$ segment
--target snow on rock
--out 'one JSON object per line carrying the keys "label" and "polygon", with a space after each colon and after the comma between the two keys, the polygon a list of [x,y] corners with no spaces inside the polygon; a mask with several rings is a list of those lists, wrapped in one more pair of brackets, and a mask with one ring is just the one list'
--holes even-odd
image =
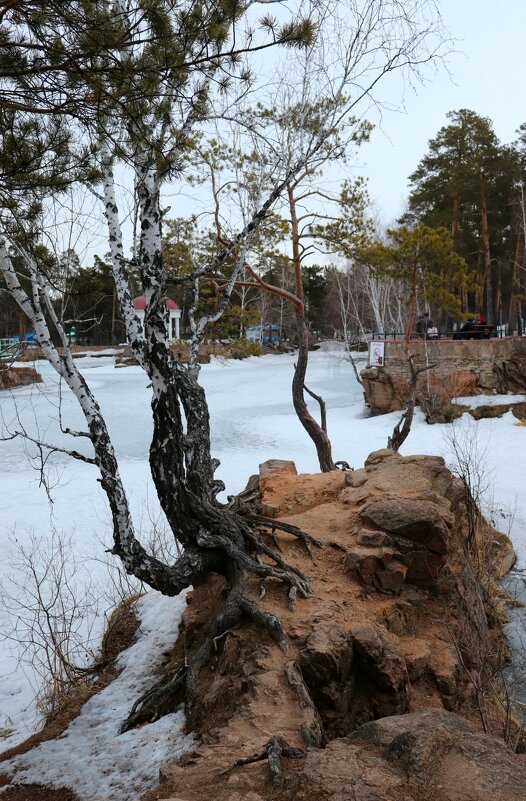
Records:
{"label": "snow on rock", "polygon": [[115,681],[85,704],[80,715],[72,722],[61,738],[45,742],[27,753],[2,763],[2,770],[19,783],[37,783],[73,789],[82,801],[127,801],[136,797],[158,781],[159,767],[168,759],[172,760],[192,747],[194,738],[183,733],[184,717],[182,709],[155,722],[119,735],[119,729],[137,698],[155,682],[155,669],[161,664],[163,652],[175,641],[185,603],[185,593],[170,599],[152,590],[137,602],[137,610],[141,620],[137,642],[119,656],[122,673]]}
{"label": "snow on rock", "polygon": [[488,395],[466,396],[458,397],[454,399],[455,403],[466,405],[472,408],[476,408],[480,406],[494,406],[505,405],[511,403],[522,403],[526,401],[526,395],[498,394],[494,395]]}

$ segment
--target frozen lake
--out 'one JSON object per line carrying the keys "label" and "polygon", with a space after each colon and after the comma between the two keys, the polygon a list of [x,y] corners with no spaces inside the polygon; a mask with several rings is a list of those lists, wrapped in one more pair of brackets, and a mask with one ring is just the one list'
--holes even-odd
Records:
{"label": "frozen lake", "polygon": [[[261,462],[271,458],[293,459],[301,473],[318,471],[314,448],[293,412],[290,394],[294,355],[269,355],[244,361],[214,362],[203,367],[202,378],[210,404],[213,452],[222,462],[216,476],[224,480],[228,494],[240,491]],[[22,544],[30,542],[31,535],[46,539],[54,529],[71,537],[81,563],[80,572],[87,571],[95,581],[103,568],[90,558],[112,545],[108,510],[93,467],[54,453],[47,463],[49,492],[41,485],[38,454],[20,438],[0,443],[0,573],[4,577],[13,573],[14,537]],[[138,367],[115,369],[113,357],[85,357],[77,362],[106,415],[138,530],[146,533],[158,509],[148,470],[148,454],[151,430],[148,379]],[[470,441],[489,488],[484,499],[497,526],[512,536],[522,569],[526,564],[526,506],[523,489],[526,465],[525,430],[509,412],[502,418],[475,422],[467,414],[454,424],[457,439]],[[367,417],[361,388],[338,348],[311,353],[307,385],[326,399],[334,457],[358,468],[371,451],[384,447],[399,415],[395,413],[374,418]],[[47,364],[37,363],[45,383],[0,394],[0,411],[5,433],[21,428],[59,446],[67,441],[59,426],[82,427],[82,419],[74,398],[63,388],[61,402],[56,378]],[[0,728],[16,730],[16,740],[24,737],[35,724],[31,671],[19,665],[7,642],[0,646],[0,669],[4,677],[0,687]],[[403,454],[418,453],[442,454],[451,463],[451,426],[427,426],[418,410],[411,435],[402,448]],[[0,631],[8,630],[9,620],[0,612]],[[312,401],[312,413],[317,415],[316,403]],[[102,601],[99,613],[106,611]]]}

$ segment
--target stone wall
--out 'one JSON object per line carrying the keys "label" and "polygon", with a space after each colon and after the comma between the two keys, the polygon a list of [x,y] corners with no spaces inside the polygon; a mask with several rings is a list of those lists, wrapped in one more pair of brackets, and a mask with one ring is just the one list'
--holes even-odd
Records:
{"label": "stone wall", "polygon": [[519,393],[526,392],[526,337],[510,337],[501,339],[479,340],[445,340],[435,341],[413,340],[408,345],[403,341],[385,341],[384,367],[369,367],[361,372],[366,402],[375,415],[404,408],[407,401],[410,373],[408,362],[408,353],[413,354],[415,366],[436,365],[431,369],[421,373],[418,380],[418,397],[436,391],[445,397],[466,396],[478,394]]}

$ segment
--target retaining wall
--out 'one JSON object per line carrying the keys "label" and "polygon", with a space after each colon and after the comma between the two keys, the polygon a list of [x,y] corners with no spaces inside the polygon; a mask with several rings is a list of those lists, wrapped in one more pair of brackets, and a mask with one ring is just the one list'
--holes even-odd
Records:
{"label": "retaining wall", "polygon": [[419,374],[417,386],[417,395],[437,391],[449,397],[512,392],[517,393],[526,392],[526,337],[510,337],[501,339],[471,340],[440,340],[436,341],[412,340],[408,345],[403,341],[385,341],[384,366],[367,368],[361,372],[366,402],[374,414],[378,414],[404,408],[407,402],[410,374],[408,355],[413,354],[415,366],[434,365],[432,369]]}

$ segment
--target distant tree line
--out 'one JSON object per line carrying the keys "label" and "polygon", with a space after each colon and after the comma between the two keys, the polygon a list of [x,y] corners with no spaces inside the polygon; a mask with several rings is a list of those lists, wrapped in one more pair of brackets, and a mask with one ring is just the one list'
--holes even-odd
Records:
{"label": "distant tree line", "polygon": [[[525,205],[526,123],[520,127],[516,141],[509,145],[499,143],[490,120],[464,108],[448,115],[449,121],[429,143],[428,150],[411,176],[407,210],[394,227],[385,231],[371,221],[369,200],[364,179],[343,182],[339,194],[331,195],[324,189],[321,168],[331,161],[340,163],[344,145],[359,145],[369,137],[370,125],[353,121],[346,132],[339,127],[307,175],[299,177],[285,204],[267,215],[251,244],[251,257],[231,293],[230,302],[223,316],[210,324],[206,335],[214,339],[243,337],[248,326],[277,324],[291,340],[298,338],[294,299],[298,297],[300,274],[305,324],[312,335],[357,341],[369,332],[402,332],[411,329],[418,311],[427,310],[442,331],[472,314],[482,313],[490,324],[522,325],[526,310],[526,209]],[[222,266],[221,273],[201,280],[197,300],[193,287],[177,278],[191,272],[197,259],[212,254],[226,237],[223,209],[236,193],[236,185],[262,187],[271,174],[271,159],[259,149],[236,149],[198,140],[193,149],[190,183],[209,184],[214,223],[209,229],[200,227],[195,218],[166,220],[163,244],[168,275],[174,279],[168,291],[182,309],[181,336],[190,335],[191,315],[214,308],[234,267],[235,255]],[[72,250],[58,256],[45,252],[48,273],[56,290],[54,302],[78,341],[90,344],[114,344],[126,339],[109,260],[95,256],[91,265],[84,265]],[[293,147],[295,135],[293,112],[284,120],[271,109],[257,108],[251,122],[254,129],[259,125],[267,137],[272,129],[284,148]],[[0,294],[0,337],[25,336],[26,318],[6,293]],[[315,103],[311,108],[313,130],[327,109]],[[140,284],[130,264],[130,280],[138,295]]]}

